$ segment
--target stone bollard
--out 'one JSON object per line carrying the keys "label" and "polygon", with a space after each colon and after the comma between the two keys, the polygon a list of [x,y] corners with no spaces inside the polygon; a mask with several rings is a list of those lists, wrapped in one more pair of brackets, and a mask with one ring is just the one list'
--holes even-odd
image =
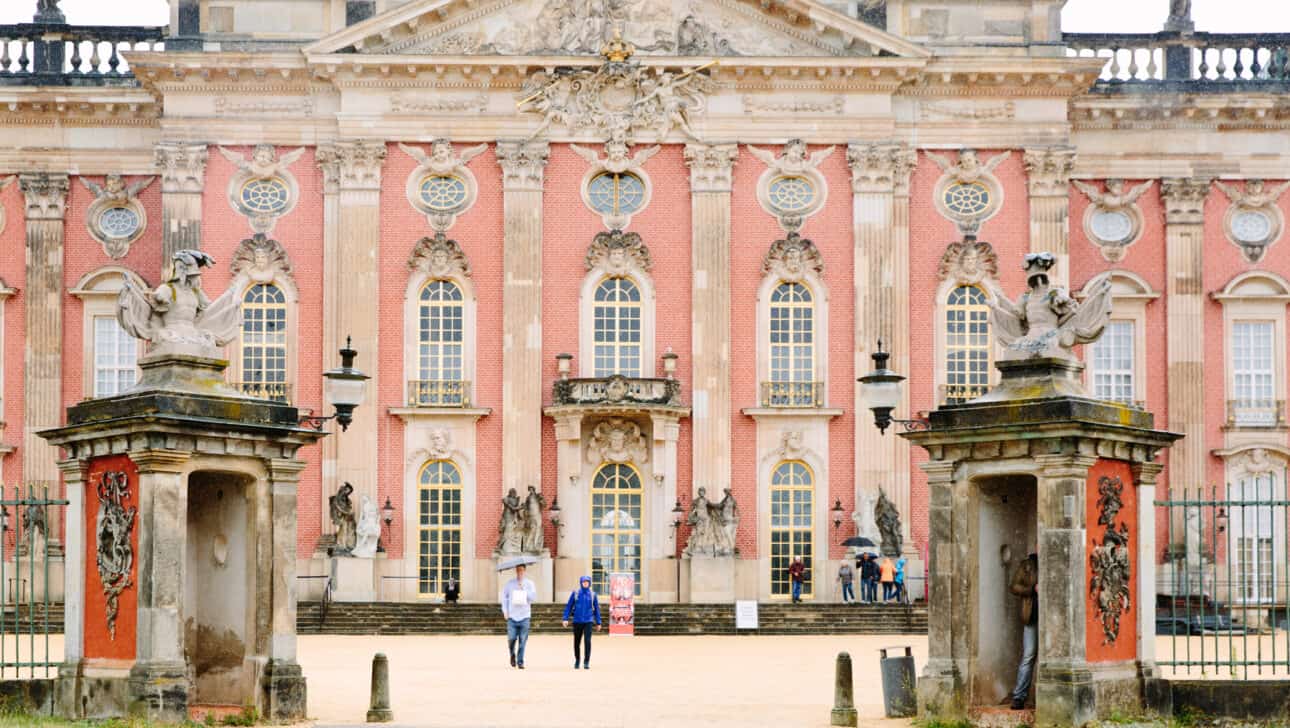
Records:
{"label": "stone bollard", "polygon": [[369,723],[378,723],[389,722],[393,720],[392,710],[390,708],[388,662],[386,655],[377,652],[372,661],[370,706],[365,720]]}
{"label": "stone bollard", "polygon": [[857,726],[858,720],[853,697],[852,663],[848,652],[840,652],[837,657],[835,676],[835,703],[831,713],[831,726]]}

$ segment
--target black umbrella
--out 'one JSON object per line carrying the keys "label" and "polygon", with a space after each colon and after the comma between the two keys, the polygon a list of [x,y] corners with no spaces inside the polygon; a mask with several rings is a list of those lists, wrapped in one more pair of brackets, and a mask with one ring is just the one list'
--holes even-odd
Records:
{"label": "black umbrella", "polygon": [[876,547],[877,545],[870,539],[859,536],[854,536],[845,540],[841,545],[848,547],[854,546],[863,547]]}

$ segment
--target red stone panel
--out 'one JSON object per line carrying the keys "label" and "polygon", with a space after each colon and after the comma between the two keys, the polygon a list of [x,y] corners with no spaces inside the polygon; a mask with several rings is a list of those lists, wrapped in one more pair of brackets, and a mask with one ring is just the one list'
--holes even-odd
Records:
{"label": "red stone panel", "polygon": [[[96,458],[90,462],[85,487],[85,549],[84,654],[87,660],[132,661],[135,657],[138,595],[139,531],[142,526],[137,510],[140,498],[138,469],[126,454]],[[96,566],[98,542],[97,535],[97,515],[100,508],[99,485],[106,473],[125,472],[129,484],[128,497],[121,505],[127,509],[136,509],[130,543],[134,559],[131,576],[132,584],[119,593],[114,637],[109,631],[105,615],[107,604],[103,581]]]}
{"label": "red stone panel", "polygon": [[[1137,581],[1138,559],[1137,555],[1138,533],[1137,521],[1138,495],[1130,464],[1123,461],[1099,459],[1090,470],[1086,482],[1086,560],[1082,587],[1086,597],[1085,649],[1087,662],[1106,662],[1132,660],[1136,657],[1138,596]],[[1094,548],[1105,541],[1105,527],[1098,522],[1102,510],[1099,506],[1099,483],[1104,478],[1118,479],[1123,485],[1121,496],[1123,506],[1113,520],[1115,531],[1120,534],[1122,527],[1127,529],[1128,538],[1129,578],[1129,607],[1120,616],[1118,637],[1113,642],[1107,643],[1098,607],[1098,597],[1089,587],[1093,578],[1092,559]]]}

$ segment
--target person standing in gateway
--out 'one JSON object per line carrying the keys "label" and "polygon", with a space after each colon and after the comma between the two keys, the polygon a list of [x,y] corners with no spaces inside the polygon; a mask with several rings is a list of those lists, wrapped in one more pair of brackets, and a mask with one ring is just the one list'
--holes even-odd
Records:
{"label": "person standing in gateway", "polygon": [[1038,596],[1037,592],[1038,570],[1037,554],[1032,553],[1018,567],[1013,576],[1009,588],[1010,592],[1021,599],[1020,615],[1023,626],[1023,653],[1019,664],[1016,684],[1011,695],[1011,709],[1016,710],[1024,709],[1033,680],[1037,655],[1038,639]]}
{"label": "person standing in gateway", "polygon": [[525,648],[531,626],[531,606],[537,597],[535,585],[531,580],[525,577],[526,566],[522,564],[515,566],[515,576],[504,585],[501,594],[501,610],[507,622],[507,637],[511,666],[524,670]]}

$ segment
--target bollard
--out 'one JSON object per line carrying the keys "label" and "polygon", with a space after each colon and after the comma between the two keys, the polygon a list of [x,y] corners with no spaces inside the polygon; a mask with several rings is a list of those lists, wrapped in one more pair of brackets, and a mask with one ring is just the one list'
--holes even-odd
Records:
{"label": "bollard", "polygon": [[376,653],[372,662],[370,707],[365,720],[369,723],[378,723],[389,722],[393,720],[392,710],[390,709],[388,663],[387,657],[382,653]]}
{"label": "bollard", "polygon": [[[885,714],[889,718],[911,717],[917,714],[916,680],[914,660],[910,646],[880,648],[880,665],[883,687]],[[887,652],[889,650],[904,649],[905,654],[901,656],[888,657]]]}
{"label": "bollard", "polygon": [[848,652],[840,652],[837,657],[835,675],[835,703],[831,713],[831,725],[856,727],[858,723],[857,712],[854,705],[853,692],[852,667],[851,659]]}

